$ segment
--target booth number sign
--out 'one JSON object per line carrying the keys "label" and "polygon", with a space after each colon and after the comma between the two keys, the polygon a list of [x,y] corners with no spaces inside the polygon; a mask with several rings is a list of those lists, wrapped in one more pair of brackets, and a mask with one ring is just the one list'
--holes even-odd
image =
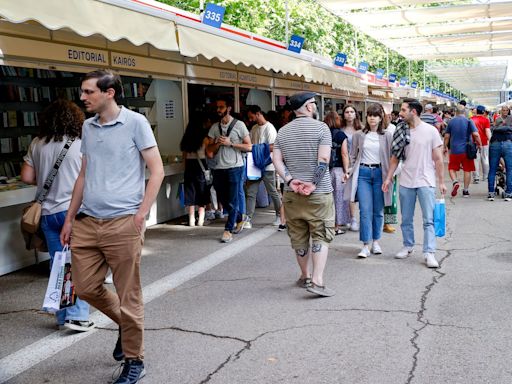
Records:
{"label": "booth number sign", "polygon": [[220,28],[222,23],[225,12],[225,8],[221,6],[215,5],[217,4],[208,3],[204,12],[203,15],[202,23],[216,28]]}
{"label": "booth number sign", "polygon": [[305,39],[303,37],[296,35],[292,35],[289,43],[288,50],[298,53],[300,53]]}

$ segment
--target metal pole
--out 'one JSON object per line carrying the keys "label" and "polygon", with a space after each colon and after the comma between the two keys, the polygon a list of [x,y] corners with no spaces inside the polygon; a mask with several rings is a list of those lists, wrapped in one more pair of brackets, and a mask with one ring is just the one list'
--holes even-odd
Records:
{"label": "metal pole", "polygon": [[386,73],[389,79],[389,51],[389,50],[390,49],[386,48]]}
{"label": "metal pole", "polygon": [[426,67],[425,63],[426,63],[424,60],[423,65],[423,87],[426,87]]}
{"label": "metal pole", "polygon": [[204,11],[204,0],[200,0],[200,7],[199,5],[200,16]]}
{"label": "metal pole", "polygon": [[288,0],[286,0],[285,3],[285,44],[288,44],[289,40],[289,15]]}
{"label": "metal pole", "polygon": [[359,58],[358,41],[358,32],[356,28],[355,30],[355,44],[356,62],[356,66],[360,65],[359,64]]}
{"label": "metal pole", "polygon": [[409,85],[411,81],[411,62],[412,61],[408,60],[408,81]]}

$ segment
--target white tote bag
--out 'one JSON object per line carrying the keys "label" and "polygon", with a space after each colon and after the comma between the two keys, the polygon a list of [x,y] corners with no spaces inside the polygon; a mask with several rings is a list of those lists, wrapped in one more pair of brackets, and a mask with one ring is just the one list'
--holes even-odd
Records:
{"label": "white tote bag", "polygon": [[54,313],[60,309],[60,304],[65,270],[66,258],[70,259],[71,253],[67,244],[62,251],[55,253],[45,296],[43,304],[43,310],[52,313]]}

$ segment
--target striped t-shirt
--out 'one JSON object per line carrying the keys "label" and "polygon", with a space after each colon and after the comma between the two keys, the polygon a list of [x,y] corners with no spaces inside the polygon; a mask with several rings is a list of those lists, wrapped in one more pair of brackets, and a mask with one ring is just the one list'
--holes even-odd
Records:
{"label": "striped t-shirt", "polygon": [[[313,180],[314,172],[318,164],[318,150],[320,145],[332,146],[332,140],[330,130],[326,124],[309,117],[299,117],[282,127],[278,132],[274,147],[281,151],[286,166],[291,176],[296,179],[310,182]],[[329,193],[333,191],[330,175],[327,170],[322,179],[318,184],[314,193]],[[286,190],[291,191],[289,187],[285,186]]]}

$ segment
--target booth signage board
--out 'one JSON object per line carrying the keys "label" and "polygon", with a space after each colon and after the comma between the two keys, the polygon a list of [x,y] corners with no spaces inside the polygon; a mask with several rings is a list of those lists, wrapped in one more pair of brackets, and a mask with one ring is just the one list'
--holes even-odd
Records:
{"label": "booth signage board", "polygon": [[402,77],[400,80],[400,86],[405,86],[407,83],[407,79],[408,81],[407,77]]}
{"label": "booth signage board", "polygon": [[359,73],[364,74],[366,73],[369,67],[369,64],[367,62],[363,61],[361,62],[360,62],[357,69]]}
{"label": "booth signage board", "polygon": [[384,76],[385,70],[383,69],[377,69],[376,74],[376,78],[378,79],[382,79]]}
{"label": "booth signage board", "polygon": [[281,79],[275,78],[274,81],[274,87],[277,88],[287,88],[301,90],[303,89],[303,83],[299,81],[290,80],[286,79]]}
{"label": "booth signage board", "polygon": [[418,82],[412,82],[411,85],[412,88],[415,89],[417,88],[418,84]]}
{"label": "booth signage board", "polygon": [[126,54],[113,52],[111,54],[111,66],[114,68],[120,68],[132,70],[137,70],[152,73],[159,73],[177,76],[185,76],[185,71],[183,63],[177,63],[161,60]]}
{"label": "booth signage board", "polygon": [[347,55],[343,53],[338,53],[335,58],[334,60],[334,64],[338,66],[343,67],[345,64],[347,59]]}
{"label": "booth signage board", "polygon": [[305,38],[297,35],[292,35],[288,46],[288,50],[295,52],[300,54]]}
{"label": "booth signage board", "polygon": [[397,79],[397,75],[392,73],[389,76],[389,82],[391,83],[395,83],[396,79]]}
{"label": "booth signage board", "polygon": [[238,82],[238,76],[236,71],[231,71],[226,69],[222,69],[216,68],[199,66],[195,65],[187,64],[186,69],[186,76],[196,78],[200,78],[233,82]]}
{"label": "booth signage board", "polygon": [[425,92],[430,93],[431,92],[431,88],[430,87],[426,87],[425,90]]}
{"label": "booth signage board", "polygon": [[33,58],[40,60],[47,60],[80,64],[87,64],[96,67],[108,67],[110,64],[108,51],[94,48],[87,48],[75,46],[37,41],[37,42],[27,39],[12,37],[0,36],[0,44],[2,56],[15,56]]}
{"label": "booth signage board", "polygon": [[272,81],[274,80],[270,77],[264,76],[248,73],[238,72],[238,82],[241,83],[267,87],[271,88],[273,84]]}
{"label": "booth signage board", "polygon": [[225,12],[225,8],[221,6],[212,3],[208,3],[204,12],[202,16],[202,23],[216,28],[220,28],[222,24]]}
{"label": "booth signage board", "polygon": [[325,92],[324,91],[324,89],[322,85],[309,83],[303,83],[303,90],[321,93]]}

